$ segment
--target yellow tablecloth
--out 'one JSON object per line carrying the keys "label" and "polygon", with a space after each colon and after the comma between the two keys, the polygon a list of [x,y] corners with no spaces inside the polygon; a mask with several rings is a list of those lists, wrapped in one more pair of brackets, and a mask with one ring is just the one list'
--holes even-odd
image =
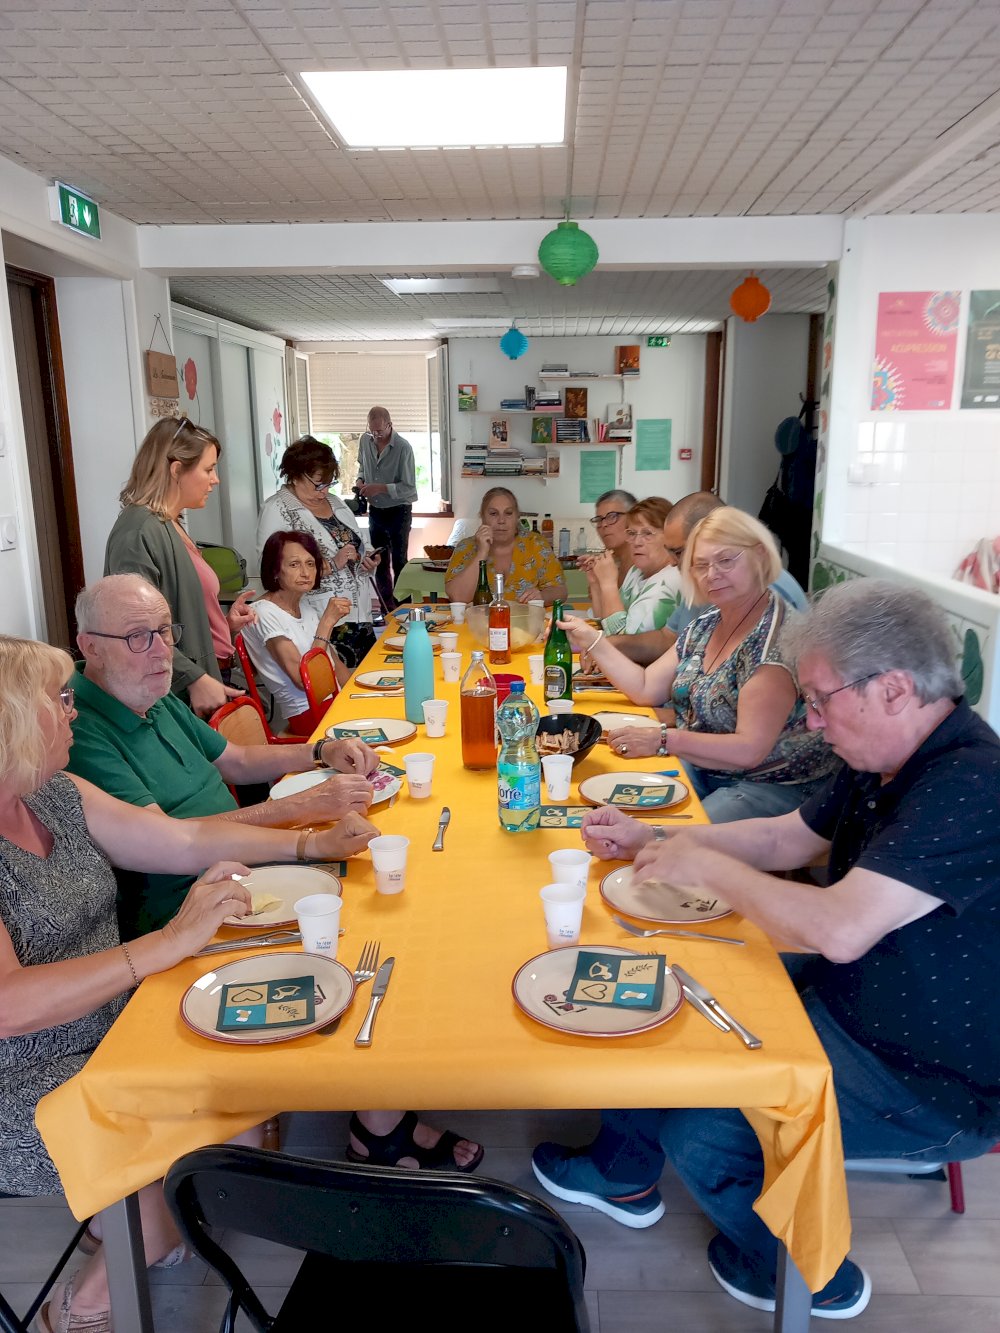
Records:
{"label": "yellow tablecloth", "polygon": [[[187,987],[207,970],[206,959],[194,960],[145,981],[82,1072],[39,1104],[37,1120],[76,1216],[83,1217],[160,1176],[179,1155],[201,1144],[219,1141],[281,1110],[369,1108],[595,1108],[614,1106],[738,1106],[747,1114],[764,1147],[767,1180],[756,1208],[814,1290],[825,1284],[849,1247],[849,1227],[838,1117],[828,1062],[773,949],[761,932],[737,916],[707,928],[747,939],[745,949],[661,937],[665,954],[688,968],[764,1040],[763,1050],[750,1052],[732,1035],[717,1031],[687,1005],[671,1021],[644,1035],[604,1042],[562,1035],[524,1018],[511,998],[511,978],[523,962],[546,947],[538,890],[548,879],[547,852],[580,844],[576,830],[547,830],[511,836],[497,826],[495,773],[466,771],[461,764],[457,685],[444,685],[437,692],[450,703],[446,737],[428,741],[423,730],[394,753],[427,748],[437,755],[432,799],[416,802],[405,795],[372,816],[381,829],[411,838],[406,890],[396,897],[378,896],[368,855],[352,860],[345,879],[341,960],[353,966],[364,940],[375,937],[398,960],[370,1050],[352,1046],[369,995],[366,986],[334,1035],[310,1035],[276,1046],[235,1048],[201,1038],[182,1025],[177,1006]],[[628,943],[599,894],[600,880],[614,865],[594,862],[583,924],[583,943]],[[403,714],[402,698],[349,699],[350,684],[331,709],[330,720]],[[622,762],[601,743],[574,771],[574,779],[613,769],[663,768],[667,760]],[[585,694],[578,701],[582,712],[630,707],[621,696]],[[453,811],[443,854],[430,852],[442,804]],[[527,675],[527,656],[515,654],[511,669]],[[374,669],[382,663],[378,644],[364,667]],[[705,820],[694,797],[682,808]],[[471,647],[464,629],[459,648]]]}

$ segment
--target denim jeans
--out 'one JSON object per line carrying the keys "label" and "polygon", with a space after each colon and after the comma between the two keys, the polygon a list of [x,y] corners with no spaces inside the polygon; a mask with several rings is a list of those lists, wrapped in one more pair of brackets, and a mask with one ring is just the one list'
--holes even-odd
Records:
{"label": "denim jeans", "polygon": [[686,769],[691,783],[702,802],[706,813],[713,824],[751,818],[777,816],[798,809],[810,795],[827,781],[826,777],[795,784],[771,783],[749,780],[736,773],[730,774],[711,773],[690,764]]}
{"label": "denim jeans", "polygon": [[[699,1206],[723,1234],[774,1276],[777,1241],[751,1208],[763,1184],[763,1158],[758,1139],[742,1113],[735,1109],[606,1110],[602,1115],[602,1127],[590,1150],[591,1159],[617,1195],[638,1192],[657,1182],[667,1159],[671,1162]],[[849,1038],[810,989],[800,996],[831,1063],[842,1128],[844,1153],[847,1158],[904,1158],[912,1161],[961,1160],[984,1154],[998,1138],[996,1125],[962,1131],[923,1104],[915,1104],[913,1095],[868,1051]],[[805,955],[788,955],[784,960],[793,976]]]}

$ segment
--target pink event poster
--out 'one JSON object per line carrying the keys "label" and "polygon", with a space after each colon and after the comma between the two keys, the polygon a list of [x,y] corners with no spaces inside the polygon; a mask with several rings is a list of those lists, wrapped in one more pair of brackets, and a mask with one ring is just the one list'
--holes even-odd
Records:
{"label": "pink event poster", "polygon": [[960,292],[940,291],[936,292],[896,292],[879,294],[871,406],[872,411],[908,410],[941,410],[950,408],[954,381],[960,301]]}

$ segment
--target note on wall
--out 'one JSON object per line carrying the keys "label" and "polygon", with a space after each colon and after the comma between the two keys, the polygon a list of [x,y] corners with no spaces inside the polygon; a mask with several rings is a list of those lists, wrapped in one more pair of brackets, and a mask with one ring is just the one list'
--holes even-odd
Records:
{"label": "note on wall", "polygon": [[579,498],[581,503],[595,503],[598,497],[616,485],[616,471],[617,455],[615,451],[600,450],[602,451],[582,451],[580,455],[580,487]]}
{"label": "note on wall", "polygon": [[884,292],[879,294],[871,398],[871,411],[914,410],[945,410],[951,406],[957,345],[960,293],[956,291]]}
{"label": "note on wall", "polygon": [[671,445],[672,423],[671,419],[641,419],[636,422],[635,445],[635,461],[634,465],[636,470],[662,470],[669,469],[671,464]]}

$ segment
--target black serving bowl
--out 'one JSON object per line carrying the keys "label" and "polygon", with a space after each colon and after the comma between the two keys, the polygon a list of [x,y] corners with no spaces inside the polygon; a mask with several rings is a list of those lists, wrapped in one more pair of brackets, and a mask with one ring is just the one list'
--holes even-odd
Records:
{"label": "black serving bowl", "polygon": [[602,735],[601,725],[594,717],[582,714],[570,713],[564,714],[542,716],[536,729],[536,735],[548,734],[557,736],[569,729],[578,737],[578,749],[572,756],[574,764],[587,756]]}

